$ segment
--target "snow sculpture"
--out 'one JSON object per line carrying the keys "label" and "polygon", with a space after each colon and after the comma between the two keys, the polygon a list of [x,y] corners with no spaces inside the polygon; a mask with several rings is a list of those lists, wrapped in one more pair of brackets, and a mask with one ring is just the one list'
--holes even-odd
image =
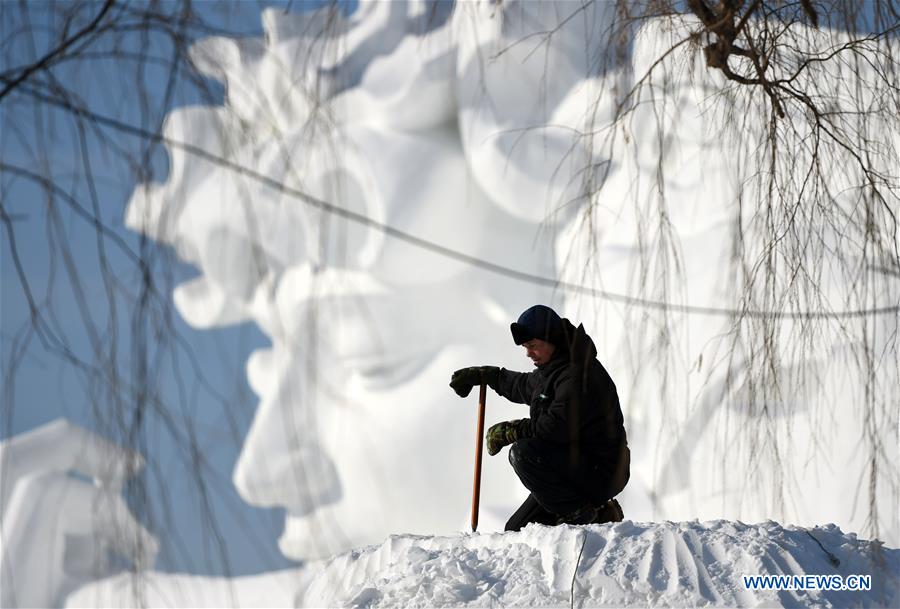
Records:
{"label": "snow sculpture", "polygon": [[[198,67],[227,84],[225,108],[184,108],[170,114],[165,133],[171,140],[187,142],[266,177],[262,181],[172,147],[169,181],[135,192],[127,214],[128,225],[169,244],[204,271],[202,276],[177,288],[174,302],[188,321],[200,328],[252,319],[272,338],[272,348],[254,353],[246,368],[261,402],[233,476],[241,495],[253,504],[287,506],[289,513],[280,546],[289,557],[324,556],[398,532],[450,531],[465,525],[470,495],[474,404],[460,403],[447,387],[449,371],[471,363],[496,362],[525,369],[526,360],[510,341],[507,324],[534,302],[554,303],[553,290],[495,274],[360,223],[348,222],[343,214],[357,214],[437,246],[532,274],[553,277],[555,230],[574,207],[547,222],[547,210],[562,197],[573,198],[579,187],[566,162],[581,158],[568,131],[542,129],[526,134],[525,154],[515,157],[519,138],[494,138],[497,130],[529,127],[530,114],[506,120],[544,75],[543,58],[523,63],[520,49],[492,70],[518,66],[518,82],[502,88],[503,99],[488,100],[477,93],[475,56],[506,44],[496,30],[487,41],[458,18],[478,23],[488,16],[459,13],[456,21],[432,12],[431,4],[363,2],[348,20],[321,12],[296,15],[263,12],[267,41],[204,40],[192,50]],[[500,527],[522,492],[502,458],[485,465],[484,527]],[[489,409],[491,419],[521,417],[522,411],[494,399]],[[331,214],[305,198],[307,194],[338,208]],[[515,183],[518,191],[497,195],[504,183]],[[454,27],[464,32],[468,41],[456,43]],[[568,101],[566,112],[576,116],[576,102]],[[552,12],[535,16],[546,21],[559,18]],[[545,152],[534,154],[535,141],[546,145]],[[577,82],[568,72],[566,89]]]}
{"label": "snow sculpture", "polygon": [[0,555],[0,575],[2,579],[0,603],[3,607],[59,607],[68,593],[86,583],[115,573],[114,560],[131,562],[136,569],[152,568],[157,551],[157,542],[132,516],[121,495],[122,487],[126,480],[143,466],[140,457],[62,419],[58,420],[0,443],[0,516],[3,546]]}
{"label": "snow sculpture", "polygon": [[[565,3],[460,3],[451,15],[447,3],[362,1],[350,18],[325,11],[297,14],[264,11],[265,40],[207,39],[192,49],[198,68],[226,85],[225,106],[178,109],[166,120],[166,137],[208,151],[203,157],[172,143],[169,181],[141,187],[129,202],[127,225],[175,248],[203,274],[177,288],[173,298],[183,317],[199,328],[252,320],[272,339],[272,347],[252,354],[246,372],[260,402],[233,477],[241,495],[251,503],[289,509],[280,548],[292,558],[320,557],[382,539],[387,533],[438,533],[464,527],[470,489],[472,417],[446,386],[450,371],[467,364],[493,363],[521,370],[528,367],[509,341],[508,323],[528,306],[541,301],[586,324],[619,387],[633,446],[632,480],[625,497],[629,517],[769,517],[761,508],[740,513],[745,489],[708,475],[708,462],[691,458],[697,445],[715,453],[718,435],[705,433],[722,391],[740,394],[742,384],[709,363],[722,360],[721,318],[695,317],[679,327],[679,405],[661,405],[645,366],[647,344],[628,345],[629,333],[643,322],[612,302],[569,299],[552,287],[489,271],[483,260],[527,274],[582,283],[601,265],[602,289],[631,294],[642,254],[630,187],[655,182],[655,122],[634,120],[637,155],[632,159],[604,158],[605,148],[581,135],[603,129],[617,101],[597,93],[620,90],[653,59],[659,32],[642,32],[619,60],[597,56],[613,3],[592,3],[574,20]],[[708,262],[726,251],[728,214],[736,177],[700,115],[684,111],[673,129],[681,149],[669,157],[674,174],[667,181],[674,231],[681,238],[691,305],[730,307],[735,294],[721,289],[729,268]],[[523,492],[504,460],[487,459],[482,501],[484,529],[499,527]],[[822,509],[812,477],[810,503],[791,513],[796,519],[848,521],[851,508],[845,499]],[[611,171],[587,226],[579,214],[598,182],[593,167]],[[859,464],[848,460],[846,467],[829,473],[829,493],[847,494],[839,480],[858,480]],[[685,82],[663,92],[689,108],[704,94]],[[787,367],[827,358],[844,347],[831,340],[825,352],[786,357]],[[523,411],[494,399],[488,405],[489,420],[523,417]],[[678,441],[682,425],[704,437],[689,446]],[[603,246],[590,261],[582,257],[595,243],[581,240],[592,232]],[[686,482],[691,475],[709,482],[687,495]],[[690,406],[701,403],[702,422]],[[849,431],[837,443],[846,450]],[[675,471],[658,467],[671,460]],[[702,164],[704,175],[688,170]]]}

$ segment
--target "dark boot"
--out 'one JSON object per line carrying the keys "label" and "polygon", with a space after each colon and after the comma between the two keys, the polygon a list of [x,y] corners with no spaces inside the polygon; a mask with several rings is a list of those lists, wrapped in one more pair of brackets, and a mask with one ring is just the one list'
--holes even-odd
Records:
{"label": "dark boot", "polygon": [[575,511],[559,518],[557,524],[582,525],[594,523],[598,510],[594,506],[587,504]]}
{"label": "dark boot", "polygon": [[616,499],[611,499],[598,509],[595,516],[591,523],[594,524],[602,524],[612,522],[621,522],[624,518],[624,514],[620,505]]}

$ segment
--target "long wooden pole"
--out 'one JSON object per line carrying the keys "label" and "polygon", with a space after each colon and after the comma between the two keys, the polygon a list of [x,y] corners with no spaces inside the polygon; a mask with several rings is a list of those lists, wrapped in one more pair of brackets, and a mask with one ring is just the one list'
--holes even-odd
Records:
{"label": "long wooden pole", "polygon": [[472,509],[471,520],[471,524],[473,533],[477,530],[479,510],[482,461],[482,452],[484,429],[484,421],[486,406],[486,384],[480,386],[478,414],[476,454]]}

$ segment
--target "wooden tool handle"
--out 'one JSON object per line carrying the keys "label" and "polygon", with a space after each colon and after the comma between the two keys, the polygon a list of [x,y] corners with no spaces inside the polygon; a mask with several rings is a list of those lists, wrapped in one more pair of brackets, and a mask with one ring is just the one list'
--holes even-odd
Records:
{"label": "wooden tool handle", "polygon": [[484,430],[484,421],[486,406],[486,385],[482,384],[480,388],[478,412],[476,453],[472,511],[471,520],[472,532],[477,530],[479,510],[482,461],[483,440]]}

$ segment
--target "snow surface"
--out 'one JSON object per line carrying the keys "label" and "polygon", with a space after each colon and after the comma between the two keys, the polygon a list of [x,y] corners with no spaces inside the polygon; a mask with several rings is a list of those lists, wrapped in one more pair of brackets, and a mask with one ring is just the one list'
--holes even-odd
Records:
{"label": "snow surface", "polygon": [[[772,521],[753,525],[722,520],[706,522],[621,523],[580,527],[530,525],[520,532],[442,536],[395,535],[378,545],[367,546],[301,570],[281,572],[267,577],[234,578],[228,590],[228,581],[151,574],[139,584],[149,606],[177,606],[180,602],[196,606],[411,607],[464,606],[618,607],[622,606],[847,607],[897,607],[900,595],[900,552],[844,533],[834,525],[810,529],[784,527]],[[753,591],[745,589],[741,575],[871,574],[871,591]],[[124,575],[86,586],[69,597],[66,607],[109,606],[136,606],[132,576]],[[841,562],[833,567],[825,549]]]}

